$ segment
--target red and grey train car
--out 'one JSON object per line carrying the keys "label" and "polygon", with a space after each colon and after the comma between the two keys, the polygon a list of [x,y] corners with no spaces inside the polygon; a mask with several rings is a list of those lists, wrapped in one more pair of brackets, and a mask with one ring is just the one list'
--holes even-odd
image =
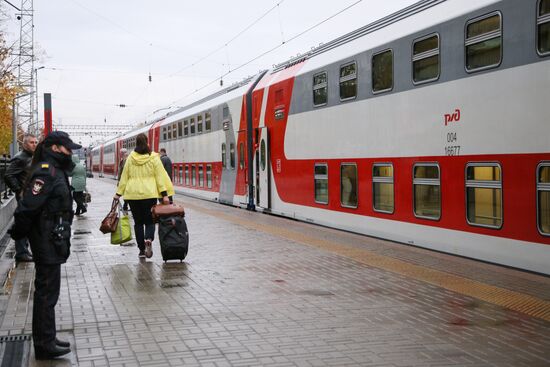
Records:
{"label": "red and grey train car", "polygon": [[[173,179],[177,192],[418,246],[538,272],[550,275],[550,126],[547,122],[548,93],[550,86],[550,0],[425,0],[326,44],[306,54],[172,113],[161,121],[125,135],[126,141],[140,132],[147,132],[155,150],[164,147],[174,163]],[[105,173],[111,159],[105,145],[93,150],[93,171]],[[122,139],[107,143],[116,147]]]}

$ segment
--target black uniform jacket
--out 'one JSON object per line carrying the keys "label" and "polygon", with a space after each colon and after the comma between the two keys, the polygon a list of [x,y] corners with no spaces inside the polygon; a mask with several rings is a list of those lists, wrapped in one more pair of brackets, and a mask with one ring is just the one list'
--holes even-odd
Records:
{"label": "black uniform jacket", "polygon": [[27,171],[29,167],[30,163],[32,159],[32,153],[25,150],[23,150],[13,157],[6,171],[5,176],[5,182],[8,187],[15,193],[19,196],[20,192],[25,181],[27,176]]}
{"label": "black uniform jacket", "polygon": [[72,207],[72,198],[66,172],[60,168],[54,159],[49,159],[38,164],[30,174],[30,180],[22,195],[15,213],[15,222],[10,232],[13,238],[17,239],[26,236],[29,240],[33,255],[34,262],[42,264],[61,264],[66,262],[70,252],[70,239],[73,214]]}

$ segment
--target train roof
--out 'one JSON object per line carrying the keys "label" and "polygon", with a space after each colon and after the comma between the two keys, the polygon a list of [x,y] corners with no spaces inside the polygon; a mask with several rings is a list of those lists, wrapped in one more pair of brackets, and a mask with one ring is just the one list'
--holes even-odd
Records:
{"label": "train roof", "polygon": [[136,136],[141,133],[143,133],[147,134],[148,132],[154,124],[155,122],[149,124],[138,127],[127,132],[117,138],[117,140],[124,140],[134,136]]}
{"label": "train roof", "polygon": [[96,146],[92,147],[91,151],[94,151],[98,149],[103,146],[104,147],[115,143],[121,138],[119,137],[114,137],[116,138],[112,138]]}
{"label": "train roof", "polygon": [[266,72],[262,71],[257,74],[231,86],[181,108],[167,115],[161,125],[169,124],[182,118],[183,117],[198,113],[244,95],[249,89],[251,85]]}
{"label": "train roof", "polygon": [[307,60],[298,73],[302,74],[313,71],[325,66],[353,56],[362,51],[376,48],[394,40],[413,34],[422,30],[470,12],[501,1],[501,0],[423,0],[378,20],[316,48],[304,54],[291,59],[275,66],[271,72],[276,73]]}

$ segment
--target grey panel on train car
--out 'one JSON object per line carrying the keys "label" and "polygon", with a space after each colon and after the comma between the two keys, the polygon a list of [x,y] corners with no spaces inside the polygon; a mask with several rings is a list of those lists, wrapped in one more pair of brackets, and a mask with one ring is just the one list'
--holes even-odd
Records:
{"label": "grey panel on train car", "polygon": [[[232,204],[235,191],[237,170],[235,166],[232,170],[230,163],[230,144],[233,144],[236,148],[235,134],[232,116],[228,104],[222,104],[217,107],[218,117],[217,121],[220,127],[224,129],[225,142],[226,144],[225,167],[222,167],[222,176],[220,186],[220,192],[219,201],[223,203]],[[223,112],[224,108],[228,108],[229,112],[229,116],[224,119]],[[234,153],[235,155],[236,149]]]}
{"label": "grey panel on train car", "polygon": [[[382,44],[374,49],[368,50],[297,77],[294,87],[289,114],[294,114],[311,111],[378,97],[470,77],[474,77],[481,74],[538,62],[548,61],[550,57],[542,57],[537,54],[536,45],[537,1],[526,2],[513,0],[505,0],[425,29],[389,43]],[[465,30],[467,22],[494,11],[499,11],[502,15],[502,61],[500,66],[481,71],[467,72],[465,68]],[[414,41],[434,33],[439,34],[440,44],[440,75],[438,80],[414,86],[412,78],[412,46]],[[371,65],[373,55],[387,49],[392,49],[394,63],[393,90],[378,94],[372,94]],[[358,66],[358,83],[357,98],[346,101],[340,101],[339,90],[339,76],[340,66],[355,60]],[[328,99],[326,105],[315,107],[313,103],[313,75],[324,71],[328,74]],[[530,34],[525,34],[525,30],[531,30]]]}

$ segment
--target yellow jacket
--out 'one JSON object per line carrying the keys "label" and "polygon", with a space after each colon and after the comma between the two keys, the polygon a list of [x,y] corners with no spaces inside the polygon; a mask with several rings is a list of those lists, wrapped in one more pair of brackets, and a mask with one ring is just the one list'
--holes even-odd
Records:
{"label": "yellow jacket", "polygon": [[167,192],[168,196],[174,195],[174,189],[171,181],[163,166],[158,153],[153,152],[150,154],[139,154],[133,151],[126,160],[117,189],[117,194],[124,197],[125,200],[140,200],[145,199],[160,198],[163,191]]}

